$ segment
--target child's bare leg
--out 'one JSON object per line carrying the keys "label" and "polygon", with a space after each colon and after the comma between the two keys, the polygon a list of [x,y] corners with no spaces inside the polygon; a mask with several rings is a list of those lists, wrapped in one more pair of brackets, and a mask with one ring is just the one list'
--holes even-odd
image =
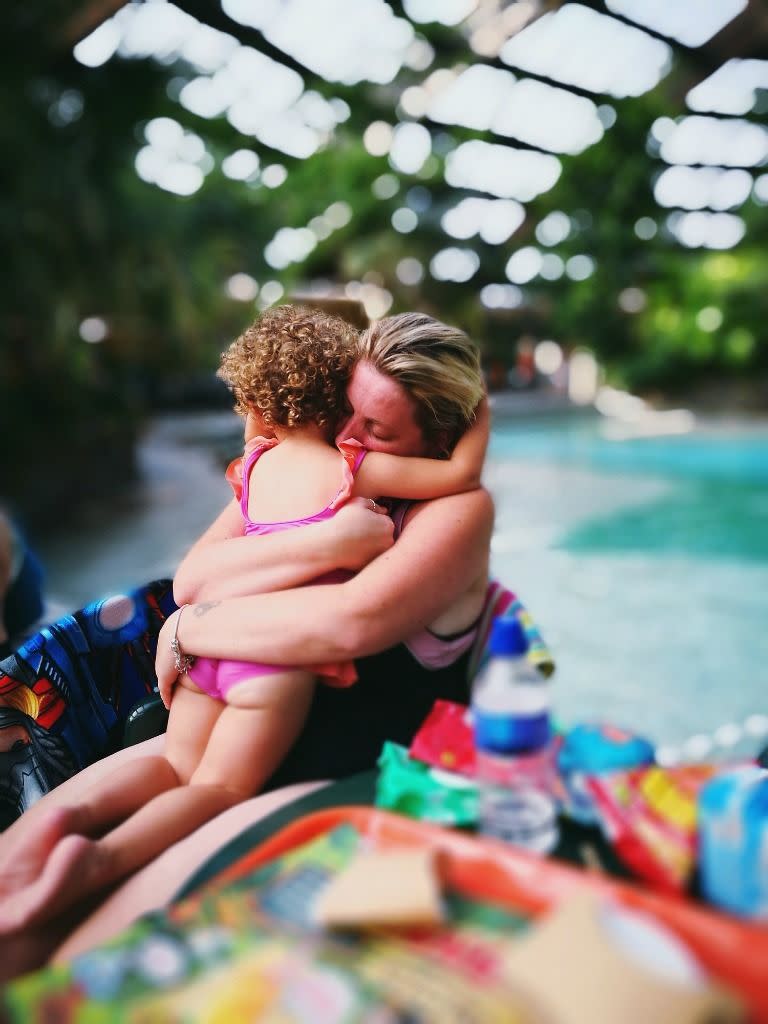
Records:
{"label": "child's bare leg", "polygon": [[213,722],[207,746],[188,784],[164,792],[147,802],[134,800],[137,811],[101,839],[94,840],[82,835],[68,835],[57,844],[38,879],[12,900],[6,899],[0,907],[0,934],[8,935],[52,918],[80,901],[130,875],[166,849],[224,810],[253,795],[274,770],[299,733],[309,708],[314,681],[310,673],[296,671],[261,677],[238,684],[236,699],[250,702],[262,699],[263,706],[223,706],[200,693],[180,686],[174,696],[166,748],[167,771],[184,779],[187,767],[197,759],[197,748]]}
{"label": "child's bare leg", "polygon": [[124,879],[216,815],[255,794],[279,764],[298,735],[308,712],[315,678],[308,672],[289,671],[239,682],[229,694],[246,706],[223,705],[192,687],[180,686],[174,695],[166,743],[167,760],[183,782],[191,765],[197,764],[187,784],[160,794],[97,842],[79,835],[66,837],[56,847],[38,883],[28,889],[24,905],[14,900],[17,915],[23,913],[29,923],[70,907],[74,901]]}
{"label": "child's bare leg", "polygon": [[85,951],[112,938],[143,914],[167,906],[201,865],[228,842],[254,823],[328,783],[318,782],[300,783],[259,795],[241,803],[214,818],[150,862],[123,882],[67,935],[56,951],[52,962],[66,962]]}
{"label": "child's bare leg", "polygon": [[[167,740],[174,752],[175,768],[166,757],[143,758],[129,763],[118,773],[101,780],[83,795],[77,807],[69,809],[68,831],[79,833],[65,836],[54,847],[41,873],[20,892],[0,903],[0,935],[7,935],[47,920],[81,900],[123,878],[233,802],[227,793],[190,794],[186,786],[179,787],[200,759],[212,728],[225,706],[204,694],[180,686],[175,695]],[[88,838],[102,835],[110,825],[118,826],[101,839]]]}
{"label": "child's bare leg", "polygon": [[[3,897],[0,901],[0,935],[6,936],[26,927],[41,917],[47,919],[76,902],[78,891],[87,896],[98,887],[98,877],[91,866],[80,859],[82,853],[97,843],[88,837],[102,835],[109,827],[124,821],[167,790],[178,787],[179,781],[170,763],[164,757],[147,757],[130,762],[122,771],[106,778],[84,793],[80,803],[71,807],[53,807],[39,814],[36,827],[22,834],[13,849],[20,863],[17,872],[11,864],[8,877],[3,880]],[[64,887],[75,897],[62,902],[55,894]],[[30,860],[38,862],[35,877],[29,877]]]}
{"label": "child's bare leg", "polygon": [[78,807],[94,785],[120,769],[121,776],[130,771],[132,763],[142,757],[162,753],[164,737],[158,737],[112,755],[88,767],[47,794],[27,811],[0,836],[0,898],[37,878],[50,853],[60,838],[71,832],[81,830],[82,818],[78,812]]}
{"label": "child's bare leg", "polygon": [[223,785],[239,794],[241,800],[254,796],[279,765],[297,738],[309,712],[315,681],[314,673],[293,669],[269,675],[262,675],[237,683],[227,692],[227,705],[213,730],[204,754],[190,781],[197,785]]}

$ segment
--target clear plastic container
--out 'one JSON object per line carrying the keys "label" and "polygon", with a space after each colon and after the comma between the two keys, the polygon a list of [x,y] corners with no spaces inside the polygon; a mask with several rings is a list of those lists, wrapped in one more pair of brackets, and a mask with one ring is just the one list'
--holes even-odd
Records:
{"label": "clear plastic container", "polygon": [[550,742],[551,735],[550,716],[551,693],[549,683],[527,659],[528,643],[518,619],[496,619],[492,629],[488,662],[475,681],[472,692],[472,710],[477,766],[477,781],[480,789],[479,829],[483,834],[496,837],[541,854],[553,849],[558,840],[557,807],[552,792],[554,766]]}

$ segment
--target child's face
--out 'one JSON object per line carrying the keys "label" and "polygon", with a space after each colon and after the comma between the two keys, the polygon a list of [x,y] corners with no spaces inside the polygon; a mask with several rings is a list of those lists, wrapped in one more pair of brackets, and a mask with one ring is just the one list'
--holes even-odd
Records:
{"label": "child's face", "polygon": [[404,456],[418,456],[427,454],[425,440],[421,428],[416,420],[416,411],[413,401],[401,386],[393,379],[379,372],[369,362],[361,361],[355,366],[347,390],[347,396],[351,411],[349,418],[341,424],[338,434],[343,438],[352,437],[369,450]]}

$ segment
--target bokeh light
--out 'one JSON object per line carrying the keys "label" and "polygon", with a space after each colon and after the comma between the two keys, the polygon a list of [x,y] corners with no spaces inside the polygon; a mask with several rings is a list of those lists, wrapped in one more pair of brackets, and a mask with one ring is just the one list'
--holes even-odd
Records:
{"label": "bokeh light", "polygon": [[240,272],[230,276],[227,281],[225,288],[227,295],[235,301],[244,302],[251,302],[255,300],[259,290],[257,281],[250,275],[244,272]]}
{"label": "bokeh light", "polygon": [[430,271],[433,277],[438,280],[462,283],[470,280],[478,270],[480,263],[479,256],[472,249],[453,247],[449,247],[437,252],[430,262]]}
{"label": "bokeh light", "polygon": [[96,316],[91,316],[82,320],[79,326],[79,334],[82,340],[90,344],[94,344],[102,342],[108,336],[108,324],[104,318]]}

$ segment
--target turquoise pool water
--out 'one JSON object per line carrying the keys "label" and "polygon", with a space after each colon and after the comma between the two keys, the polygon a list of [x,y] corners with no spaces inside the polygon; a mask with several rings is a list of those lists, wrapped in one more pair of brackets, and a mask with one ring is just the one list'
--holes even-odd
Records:
{"label": "turquoise pool water", "polygon": [[678,746],[692,736],[768,710],[768,427],[731,423],[697,425],[690,434],[610,441],[601,417],[578,417],[536,421],[496,419],[485,479],[498,505],[492,561],[494,572],[519,594],[537,619],[558,663],[555,691],[556,708],[567,721],[598,717],[641,729],[658,742]]}

